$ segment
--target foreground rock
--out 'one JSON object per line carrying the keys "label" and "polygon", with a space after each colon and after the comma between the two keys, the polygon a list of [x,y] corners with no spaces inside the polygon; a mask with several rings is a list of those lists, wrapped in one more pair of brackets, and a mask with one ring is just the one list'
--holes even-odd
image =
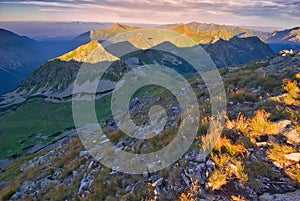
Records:
{"label": "foreground rock", "polygon": [[284,194],[274,194],[272,195],[268,193],[266,193],[260,196],[259,199],[261,201],[272,201],[270,200],[275,201],[299,201],[300,199],[300,190],[297,190],[297,191]]}

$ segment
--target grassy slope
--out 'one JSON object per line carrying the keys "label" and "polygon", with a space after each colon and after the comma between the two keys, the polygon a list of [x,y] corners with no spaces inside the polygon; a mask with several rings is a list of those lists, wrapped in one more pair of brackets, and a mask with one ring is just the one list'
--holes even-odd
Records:
{"label": "grassy slope", "polygon": [[[66,130],[74,127],[72,115],[72,107],[71,103],[57,103],[47,102],[41,99],[35,99],[29,101],[18,107],[15,111],[11,111],[0,116],[0,158],[18,155],[24,153],[24,149],[29,148],[39,142],[51,142],[55,136]],[[109,105],[110,103],[110,97],[105,97],[96,102],[97,116],[101,117],[101,121],[104,121],[110,117]]]}

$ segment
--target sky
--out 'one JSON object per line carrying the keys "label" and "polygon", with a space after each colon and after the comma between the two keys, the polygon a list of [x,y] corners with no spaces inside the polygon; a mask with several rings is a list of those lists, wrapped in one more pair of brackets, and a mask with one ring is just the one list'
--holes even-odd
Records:
{"label": "sky", "polygon": [[291,27],[300,26],[300,0],[77,0],[52,0],[42,1],[32,0],[28,1],[12,0],[0,0],[0,21],[74,21],[97,22],[142,23],[158,24],[175,23],[184,23],[193,21],[211,23],[236,25],[263,26],[289,28]]}

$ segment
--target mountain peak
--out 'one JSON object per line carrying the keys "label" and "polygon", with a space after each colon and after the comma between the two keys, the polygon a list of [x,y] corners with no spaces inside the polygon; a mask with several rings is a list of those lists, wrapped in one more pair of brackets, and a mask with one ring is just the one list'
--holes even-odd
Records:
{"label": "mountain peak", "polygon": [[198,31],[190,27],[185,24],[181,24],[171,30],[182,33],[195,32],[196,32]]}
{"label": "mountain peak", "polygon": [[96,40],[93,40],[88,43],[79,47],[76,49],[59,57],[60,60],[65,61],[69,61],[73,60],[78,62],[97,63],[101,61],[113,61],[118,59],[106,51],[100,43]]}
{"label": "mountain peak", "polygon": [[[132,28],[134,28],[130,26],[123,24],[117,23],[113,25],[112,26],[107,28],[106,30],[108,31],[117,30],[121,30],[119,29],[123,30],[127,30]],[[136,28],[138,27],[133,27],[135,28]]]}

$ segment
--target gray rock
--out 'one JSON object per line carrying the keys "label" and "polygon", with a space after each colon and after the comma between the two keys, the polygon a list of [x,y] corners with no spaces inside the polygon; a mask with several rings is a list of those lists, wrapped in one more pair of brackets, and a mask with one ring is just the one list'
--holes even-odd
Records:
{"label": "gray rock", "polygon": [[83,196],[84,197],[87,192],[92,192],[92,189],[94,181],[93,176],[89,173],[85,173],[82,180],[81,181],[80,186],[78,192],[78,194]]}
{"label": "gray rock", "polygon": [[37,188],[41,190],[45,190],[49,189],[49,188],[54,186],[60,183],[59,182],[58,180],[54,180],[50,179],[47,177],[45,178],[44,178],[38,181],[36,187],[37,185]]}
{"label": "gray rock", "polygon": [[161,178],[159,175],[152,175],[149,179],[150,182],[153,183]]}
{"label": "gray rock", "polygon": [[210,160],[209,159],[206,163],[207,168],[214,168],[215,166],[215,165],[214,161]]}
{"label": "gray rock", "polygon": [[158,186],[160,186],[162,184],[163,180],[163,178],[161,178],[159,179],[153,183],[152,184],[153,187]]}
{"label": "gray rock", "polygon": [[180,115],[181,111],[181,109],[179,105],[172,107],[170,112],[167,114],[172,117],[173,116],[175,116]]}
{"label": "gray rock", "polygon": [[92,169],[94,164],[94,161],[92,160],[89,165],[88,168],[88,170]]}
{"label": "gray rock", "polygon": [[78,171],[73,171],[72,175],[74,176],[72,177],[77,177],[78,175]]}
{"label": "gray rock", "polygon": [[36,188],[35,182],[31,181],[26,181],[21,185],[20,189],[20,193],[21,192],[25,194],[26,192],[26,194],[30,194],[34,192]]}
{"label": "gray rock", "polygon": [[59,168],[57,168],[54,172],[51,178],[54,180],[58,180],[64,170],[65,169]]}
{"label": "gray rock", "polygon": [[81,151],[79,154],[79,158],[82,158],[89,155],[89,152],[87,151]]}
{"label": "gray rock", "polygon": [[110,118],[107,122],[107,124],[109,128],[109,130],[115,130],[117,126],[116,125],[115,120],[111,118],[111,120]]}
{"label": "gray rock", "polygon": [[190,186],[191,182],[190,184],[190,179],[188,179],[188,178],[185,174],[181,173],[181,176],[183,180],[187,186]]}
{"label": "gray rock", "polygon": [[10,200],[14,200],[13,201],[21,199],[21,198],[25,195],[19,192],[16,192],[10,199]]}
{"label": "gray rock", "polygon": [[[42,165],[43,165],[53,158],[54,152],[54,150],[51,151],[44,155],[39,157],[36,157],[32,160],[28,162],[21,166],[20,170],[23,172],[24,171],[28,169],[29,168],[36,167]],[[49,163],[48,164],[49,166]]]}
{"label": "gray rock", "polygon": [[262,194],[264,195],[259,196],[259,200],[262,201],[272,201],[270,200],[275,201],[299,201],[300,199],[300,190],[297,190],[297,191],[284,194],[273,194],[273,195],[268,193]]}

